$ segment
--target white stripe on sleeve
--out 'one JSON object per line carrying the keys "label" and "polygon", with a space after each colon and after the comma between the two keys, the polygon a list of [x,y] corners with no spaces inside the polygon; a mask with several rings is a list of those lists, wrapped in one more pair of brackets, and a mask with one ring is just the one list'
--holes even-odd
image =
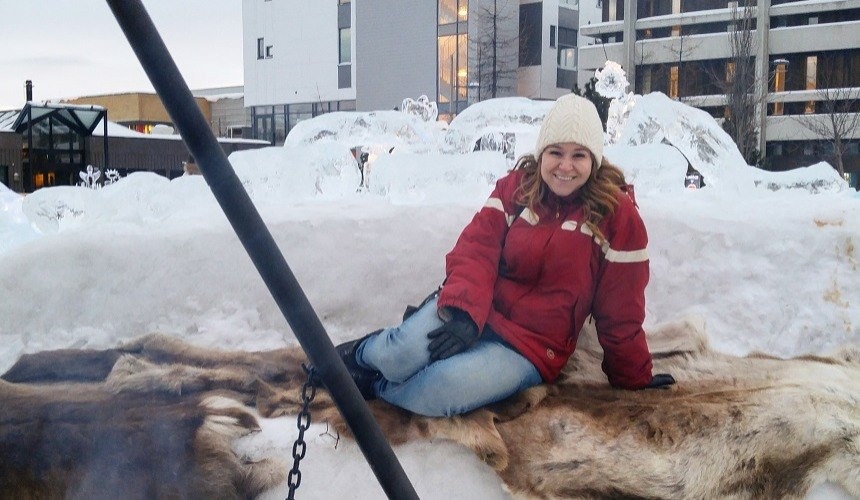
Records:
{"label": "white stripe on sleeve", "polygon": [[643,249],[630,251],[620,251],[611,249],[608,246],[603,249],[607,260],[611,262],[622,263],[633,263],[644,262],[648,260],[648,256],[647,249]]}
{"label": "white stripe on sleeve", "polygon": [[501,199],[492,197],[485,202],[484,207],[489,208],[495,209],[501,212],[505,215],[506,222],[508,226],[512,226],[511,225],[515,219],[515,216],[506,213]]}

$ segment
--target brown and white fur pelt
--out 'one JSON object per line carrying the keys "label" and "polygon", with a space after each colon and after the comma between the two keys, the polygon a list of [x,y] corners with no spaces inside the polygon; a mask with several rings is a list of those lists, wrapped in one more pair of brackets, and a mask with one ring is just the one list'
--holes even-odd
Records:
{"label": "brown and white fur pelt", "polygon": [[[814,485],[830,480],[860,499],[860,349],[849,347],[830,357],[804,357],[785,360],[762,355],[739,357],[724,355],[710,350],[700,324],[688,320],[656,329],[648,335],[657,371],[672,373],[679,382],[668,390],[623,391],[610,388],[600,368],[602,353],[589,326],[583,332],[576,353],[557,384],[536,387],[490,407],[456,418],[422,418],[378,401],[370,405],[392,445],[417,439],[446,438],[467,446],[494,468],[510,491],[521,498],[803,498]],[[143,399],[200,409],[214,391],[229,394],[270,417],[297,413],[300,406],[299,388],[305,379],[304,357],[298,348],[249,353],[199,348],[157,333],[136,339],[121,348],[104,351],[56,351],[26,355],[2,377],[16,384],[0,384],[0,402],[5,407],[18,390],[42,406],[59,404],[51,398],[76,401],[75,395],[31,384],[71,379],[90,381],[75,388],[83,395],[96,391],[107,402]],[[58,436],[79,432],[70,422],[54,429],[47,419],[9,444],[10,420],[0,416],[0,481],[10,476],[8,455],[23,452],[14,446],[40,449],[23,435],[48,432]],[[254,486],[230,489],[241,497],[282,481],[270,464],[243,464],[221,447],[220,461],[208,462],[193,451],[188,460],[231,471],[251,467]],[[324,391],[314,400],[314,422],[326,421],[348,436],[348,429]],[[230,474],[215,472],[211,489],[225,496],[222,484]],[[36,462],[29,462],[25,477],[47,477]],[[136,450],[121,450],[117,444],[115,454],[143,455]],[[232,413],[221,418],[238,422],[243,420]],[[165,423],[160,435],[174,433]],[[194,485],[209,480],[203,473]],[[125,432],[121,427],[114,431],[117,438]]]}
{"label": "brown and white fur pelt", "polygon": [[[0,379],[0,498],[29,499],[50,499],[253,498],[286,479],[286,465],[279,460],[267,459],[252,463],[236,455],[231,446],[239,437],[260,431],[257,419],[234,394],[211,391],[184,394],[167,391],[117,391],[104,382],[55,381],[48,383],[11,383]],[[79,374],[88,369],[74,351],[64,351],[61,357]],[[45,353],[44,361],[51,359],[53,353]]]}

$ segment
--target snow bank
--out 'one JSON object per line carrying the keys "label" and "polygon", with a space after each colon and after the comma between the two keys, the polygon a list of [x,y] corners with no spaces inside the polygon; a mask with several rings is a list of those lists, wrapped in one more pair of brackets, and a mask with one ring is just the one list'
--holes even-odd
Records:
{"label": "snow bank", "polygon": [[24,197],[11,191],[4,185],[0,182],[0,256],[15,247],[22,245],[39,237],[39,233],[33,228],[24,213],[22,208]]}
{"label": "snow bank", "polygon": [[19,209],[24,197],[12,191],[4,184],[0,183],[0,225],[4,222],[15,220],[20,220],[20,211]]}
{"label": "snow bank", "polygon": [[719,350],[739,355],[760,351],[780,356],[793,356],[808,351],[824,354],[844,344],[860,344],[860,284],[857,250],[860,232],[860,199],[840,193],[809,194],[805,191],[760,192],[752,197],[729,196],[717,190],[701,189],[668,196],[657,193],[643,195],[637,189],[637,198],[648,232],[651,279],[646,292],[647,322],[651,325],[686,315],[702,315],[713,346]]}
{"label": "snow bank", "polygon": [[[3,352],[9,362],[21,352],[46,348],[46,333],[54,345],[103,347],[118,338],[156,330],[184,333],[231,345],[237,332],[253,332],[252,339],[243,334],[240,347],[278,346],[288,329],[200,175],[168,180],[153,174],[134,174],[98,191],[75,187],[42,189],[26,197],[13,222],[0,226],[15,244],[0,248],[0,294],[17,299],[0,303],[0,345],[19,346]],[[607,147],[607,156],[621,165],[637,186],[637,199],[648,230],[652,277],[647,292],[649,326],[691,314],[703,316],[714,346],[739,355],[756,349],[783,356],[811,352],[823,353],[847,342],[860,342],[860,286],[856,250],[860,228],[860,199],[847,192],[811,194],[806,190],[754,190],[752,196],[718,188],[686,191],[676,177],[685,165],[669,146]],[[231,155],[241,178],[335,340],[342,340],[396,321],[405,305],[419,300],[443,280],[444,256],[507,167],[500,153],[483,152],[466,155],[394,154],[379,160],[370,174],[369,189],[357,190],[357,175],[348,168],[326,171],[325,162],[352,158],[344,149],[310,148],[275,148]],[[818,168],[793,172],[800,184],[819,176]],[[56,291],[74,283],[68,294]]]}
{"label": "snow bank", "polygon": [[[22,352],[46,347],[45,333],[52,337],[52,345],[103,346],[121,337],[156,330],[197,334],[221,343],[236,332],[255,332],[241,347],[277,346],[286,328],[201,176],[184,176],[171,181],[152,173],[136,173],[98,191],[77,187],[44,188],[24,198],[0,189],[0,294],[18,299],[0,303],[0,338],[14,349],[4,351],[7,362]],[[822,353],[845,342],[858,342],[860,290],[856,251],[860,229],[860,198],[840,184],[826,164],[780,173],[763,173],[741,165],[708,144],[707,189],[683,190],[686,161],[679,148],[655,139],[676,134],[694,145],[693,135],[660,129],[645,144],[607,146],[606,156],[620,166],[635,185],[639,206],[649,232],[652,279],[647,291],[648,321],[653,324],[692,314],[704,316],[714,346],[739,355],[757,349],[784,356],[810,351]],[[416,302],[442,280],[445,254],[509,164],[499,151],[462,154],[392,152],[366,167],[364,188],[353,153],[342,143],[324,142],[239,152],[229,156],[242,183],[266,220],[337,341],[395,322],[406,303]],[[731,177],[744,167],[768,182],[766,189],[739,190]],[[76,284],[70,293],[56,293],[70,282]],[[494,111],[515,109],[507,100]],[[711,127],[693,123],[692,131]],[[523,111],[515,116],[536,116]]]}
{"label": "snow bank", "polygon": [[827,162],[820,162],[813,165],[782,172],[771,172],[758,169],[753,170],[754,185],[773,191],[784,190],[800,190],[815,194],[825,192],[839,192],[852,190],[845,179]]}
{"label": "snow bank", "polygon": [[372,167],[368,175],[369,181],[368,186],[371,193],[385,197],[395,203],[423,204],[462,203],[472,206],[489,195],[495,182],[507,172],[509,168],[506,159],[501,153],[488,151],[459,155],[450,155],[438,153],[420,155],[414,154],[397,154],[380,158]]}

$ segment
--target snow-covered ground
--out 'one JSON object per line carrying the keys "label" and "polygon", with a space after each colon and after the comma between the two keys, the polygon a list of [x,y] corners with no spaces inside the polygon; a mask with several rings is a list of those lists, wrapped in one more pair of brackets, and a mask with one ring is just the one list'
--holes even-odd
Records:
{"label": "snow-covered ground", "polygon": [[[828,352],[842,344],[860,344],[860,256],[860,198],[825,164],[774,175],[741,164],[709,116],[681,106],[670,113],[660,95],[639,99],[620,141],[607,147],[606,156],[621,166],[635,184],[637,201],[648,229],[652,278],[647,290],[648,327],[692,314],[703,317],[713,347],[736,355],[760,350],[780,356]],[[47,188],[25,197],[0,189],[0,374],[22,353],[55,348],[104,348],[149,331],[162,331],[208,347],[270,350],[296,341],[201,177],[191,176],[171,180],[140,172],[99,190],[71,187]],[[417,302],[442,281],[445,254],[511,162],[499,151],[468,152],[495,115],[512,114],[523,118],[508,128],[521,152],[534,139],[544,104],[501,99],[484,103],[480,117],[443,127],[428,122],[423,133],[413,120],[381,112],[373,116],[374,135],[339,137],[324,131],[342,126],[347,116],[323,116],[299,129],[319,137],[309,142],[297,134],[283,146],[232,154],[231,161],[335,343],[396,322],[406,304]],[[465,449],[447,442],[420,442],[395,449],[421,498],[507,498],[492,470]],[[304,498],[382,498],[383,493],[354,443],[342,440],[337,446],[322,424],[313,424],[299,494]],[[263,420],[263,433],[241,440],[239,450],[251,456],[288,456],[297,431],[294,417]],[[349,148],[360,146],[380,152],[365,169],[365,186]],[[706,187],[697,191],[682,187],[688,159],[704,175]],[[841,499],[839,492],[824,488],[812,496]],[[284,498],[285,484],[264,497]],[[455,133],[461,152],[452,151],[450,133]],[[505,131],[505,121],[492,124],[493,130]]]}

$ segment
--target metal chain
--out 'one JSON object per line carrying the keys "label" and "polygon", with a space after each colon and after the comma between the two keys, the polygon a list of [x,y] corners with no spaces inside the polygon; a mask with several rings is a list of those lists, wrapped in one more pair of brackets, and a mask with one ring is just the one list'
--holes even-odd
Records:
{"label": "metal chain", "polygon": [[310,427],[311,417],[309,407],[315,396],[317,386],[316,382],[317,376],[313,367],[309,368],[303,364],[302,367],[307,373],[308,377],[301,390],[302,404],[302,408],[297,417],[298,435],[292,449],[293,465],[288,476],[288,481],[289,491],[287,500],[295,500],[295,492],[299,487],[301,483],[301,472],[299,469],[300,461],[304,458],[306,451],[306,443],[304,440],[304,432]]}

